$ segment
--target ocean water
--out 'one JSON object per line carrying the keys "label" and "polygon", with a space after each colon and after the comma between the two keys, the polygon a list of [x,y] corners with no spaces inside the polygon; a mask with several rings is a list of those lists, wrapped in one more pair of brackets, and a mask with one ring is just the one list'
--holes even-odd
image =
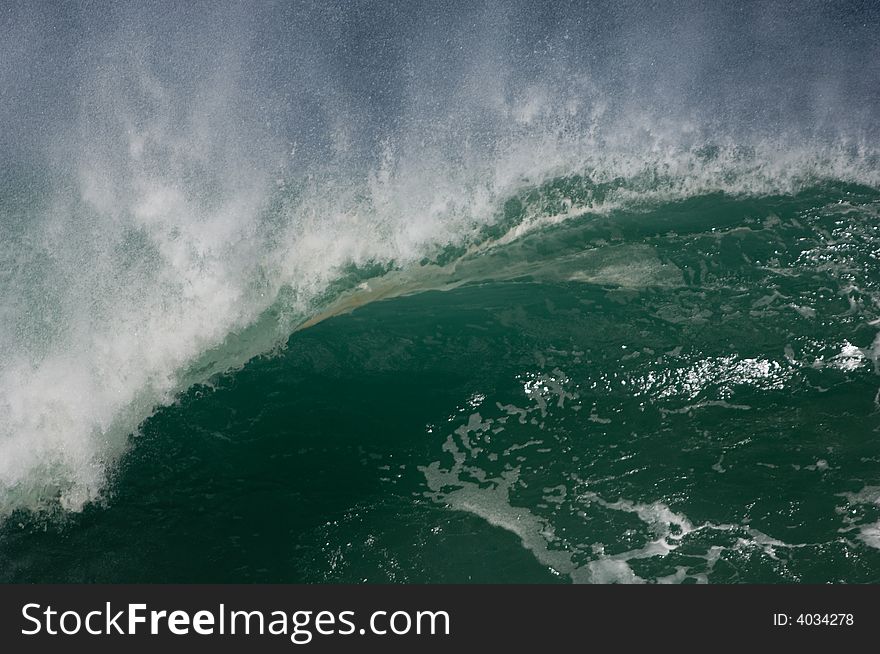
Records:
{"label": "ocean water", "polygon": [[362,3],[333,6],[119,5],[112,11],[15,5],[4,19],[0,82],[7,91],[0,198],[0,580],[7,582],[275,582],[808,583],[880,581],[880,184],[877,10],[872,4],[757,4],[727,10],[682,3],[519,3],[465,8]]}

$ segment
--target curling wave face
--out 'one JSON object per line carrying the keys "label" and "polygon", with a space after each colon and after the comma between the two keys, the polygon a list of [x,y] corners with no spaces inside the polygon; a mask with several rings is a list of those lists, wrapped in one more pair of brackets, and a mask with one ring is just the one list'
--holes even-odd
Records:
{"label": "curling wave face", "polygon": [[[572,581],[579,582],[872,581],[879,567],[876,434],[880,426],[880,274],[877,188],[833,182],[777,196],[700,195],[655,206],[586,213],[559,221],[553,212],[514,239],[507,236],[533,211],[594,187],[581,177],[559,178],[507,201],[506,225],[466,248],[449,247],[435,259],[395,269],[348,269],[279,350],[189,389],[143,422],[134,448],[120,458],[107,502],[49,520],[22,512],[0,527],[0,568],[3,580],[303,581]],[[289,301],[279,299],[246,331],[194,359],[194,377],[272,332]]]}
{"label": "curling wave face", "polygon": [[[133,6],[102,17],[78,13],[72,18],[91,30],[66,30],[57,44],[45,35],[64,15],[31,16],[17,8],[3,27],[9,56],[0,80],[9,91],[0,222],[0,513],[57,506],[74,511],[99,498],[111,471],[143,420],[182,391],[284,343],[293,330],[380,298],[534,273],[528,262],[503,254],[525,236],[563,222],[633,212],[649,220],[653,209],[718,192],[733,197],[793,196],[827,182],[880,187],[880,167],[871,136],[872,95],[850,70],[863,43],[858,30],[825,74],[845,81],[837,93],[824,82],[791,113],[784,129],[761,83],[749,95],[754,117],[743,119],[733,67],[709,74],[695,56],[684,58],[609,7],[563,8],[546,17],[537,6],[485,7],[457,16],[440,5],[426,14],[363,4],[352,10],[273,8],[246,17],[236,7],[216,7],[207,21],[182,8],[158,19]],[[759,35],[754,19],[701,13],[703,31],[676,31],[713,62],[736,49],[719,25],[749,38],[760,51],[771,37],[790,54],[803,45],[802,34],[829,17],[811,5],[796,22]],[[837,15],[834,30],[846,31],[854,17]],[[34,93],[44,100],[43,112],[25,108]],[[790,72],[799,81],[816,72],[805,66]],[[664,68],[658,79],[644,73],[657,62]],[[705,82],[703,94],[691,94],[696,79]],[[621,58],[635,41],[642,49]],[[590,270],[570,271],[590,281]],[[283,24],[297,36],[277,34]],[[36,88],[25,81],[42,73]],[[64,46],[74,54],[63,64]]]}

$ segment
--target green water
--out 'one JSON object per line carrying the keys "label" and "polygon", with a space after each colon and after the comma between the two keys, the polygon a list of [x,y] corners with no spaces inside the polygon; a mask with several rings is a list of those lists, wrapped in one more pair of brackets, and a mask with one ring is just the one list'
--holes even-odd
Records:
{"label": "green water", "polygon": [[[284,349],[191,389],[147,419],[114,472],[102,499],[77,512],[49,515],[18,510],[0,527],[0,580],[82,582],[880,582],[880,229],[880,191],[832,183],[789,196],[735,198],[716,193],[643,210],[583,215],[460,260],[453,274],[470,281],[458,287],[374,302],[292,334]],[[520,204],[506,207],[515,221]]]}

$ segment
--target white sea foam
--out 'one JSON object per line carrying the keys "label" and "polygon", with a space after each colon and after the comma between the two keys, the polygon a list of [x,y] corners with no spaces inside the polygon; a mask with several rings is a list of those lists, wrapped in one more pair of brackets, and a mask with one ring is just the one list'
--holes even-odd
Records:
{"label": "white sea foam", "polygon": [[[537,83],[502,55],[507,39],[492,14],[476,21],[484,30],[448,30],[462,42],[460,62],[432,27],[393,79],[418,79],[379,109],[362,93],[358,75],[337,61],[337,44],[323,35],[339,26],[320,12],[297,17],[295,41],[267,56],[262,49],[276,25],[272,15],[219,6],[197,20],[183,7],[160,17],[139,9],[81,19],[96,28],[60,54],[49,14],[44,35],[30,18],[15,15],[29,29],[4,28],[0,48],[12,42],[31,55],[3,57],[5,143],[41,181],[34,184],[6,175],[4,197],[31,193],[22,205],[3,204],[0,278],[0,515],[53,502],[74,510],[99,497],[107,476],[141,421],[183,389],[281,343],[294,328],[371,300],[447,283],[448,268],[418,266],[452,244],[479,252],[482,229],[499,221],[509,197],[559,175],[585,174],[597,185],[626,180],[599,200],[548,214],[531,207],[498,243],[584,212],[669,201],[709,192],[756,194],[791,192],[824,178],[880,185],[880,174],[870,142],[858,129],[837,139],[810,139],[798,130],[768,138],[767,131],[701,127],[693,112],[670,117],[617,100],[586,69],[567,70],[548,55]],[[329,308],[325,294],[351,267],[373,264],[396,269],[395,274]],[[757,359],[741,375],[770,384],[774,372]],[[663,270],[605,269],[606,278],[625,280]],[[51,101],[34,103],[32,79]],[[71,67],[46,70],[46,62],[63,60]],[[438,56],[449,69],[435,76]]]}
{"label": "white sea foam", "polygon": [[[429,498],[448,508],[472,514],[514,535],[525,551],[554,573],[580,583],[708,583],[719,561],[759,556],[786,567],[788,550],[827,548],[828,542],[790,542],[751,526],[748,522],[695,521],[664,499],[637,501],[609,493],[607,482],[614,482],[615,476],[582,478],[576,473],[553,470],[561,455],[568,450],[569,420],[576,420],[580,397],[562,362],[577,360],[578,356],[552,348],[535,354],[539,370],[521,376],[523,405],[495,403],[493,408],[482,396],[479,414],[466,402],[451,419],[451,431],[442,442],[443,457],[420,468],[425,477]],[[842,532],[857,531],[857,538],[866,545],[876,546],[877,524],[857,524],[850,519]],[[857,493],[844,494],[849,504],[880,504],[880,490],[868,486]],[[542,486],[540,501],[528,500],[537,491],[529,485],[535,477],[550,485],[555,474],[559,484]],[[820,459],[806,468],[821,472],[832,469],[826,460]],[[601,541],[609,527],[616,532],[609,547]],[[723,454],[712,468],[725,473]],[[543,468],[541,454],[554,463]],[[653,575],[644,570],[673,570]],[[529,438],[537,430],[543,438]]]}

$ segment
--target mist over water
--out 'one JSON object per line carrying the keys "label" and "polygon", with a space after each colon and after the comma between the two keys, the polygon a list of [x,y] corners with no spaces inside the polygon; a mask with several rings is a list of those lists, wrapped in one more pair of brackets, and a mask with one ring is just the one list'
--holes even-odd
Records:
{"label": "mist over water", "polygon": [[825,180],[880,185],[877,145],[880,98],[880,11],[874,3],[738,3],[725,7],[696,3],[604,2],[454,3],[121,3],[76,5],[8,4],[0,20],[0,514],[54,504],[76,511],[98,496],[140,422],[182,390],[272,348],[352,286],[351,270],[393,270],[428,287],[424,264],[487,239],[493,225],[522,234],[547,216],[527,215],[505,224],[505,206],[509,199],[558,177],[582,176],[612,190],[569,206],[575,212],[644,207],[720,191],[734,195],[787,194]]}

